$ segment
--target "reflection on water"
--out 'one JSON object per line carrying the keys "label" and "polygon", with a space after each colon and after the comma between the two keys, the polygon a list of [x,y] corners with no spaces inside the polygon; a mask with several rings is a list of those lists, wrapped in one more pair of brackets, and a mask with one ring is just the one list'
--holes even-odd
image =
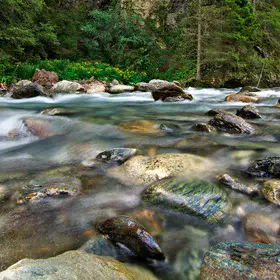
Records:
{"label": "reflection on water", "polygon": [[[2,269],[25,257],[36,258],[52,256],[67,250],[78,248],[91,237],[96,236],[95,223],[99,220],[119,214],[131,215],[140,220],[155,237],[167,256],[172,269],[167,272],[164,267],[154,267],[161,278],[197,279],[202,258],[208,247],[220,241],[245,239],[242,227],[242,219],[247,214],[245,208],[243,217],[238,216],[236,210],[241,204],[252,205],[253,210],[267,203],[261,198],[249,198],[244,195],[227,191],[233,206],[233,220],[228,226],[215,228],[198,223],[187,215],[171,213],[162,209],[148,209],[140,203],[140,195],[144,187],[134,185],[132,181],[125,183],[107,176],[107,167],[101,165],[91,168],[83,166],[82,162],[93,160],[97,154],[109,148],[124,147],[138,148],[143,155],[152,155],[166,153],[189,153],[202,156],[214,163],[214,168],[208,171],[211,181],[219,174],[230,172],[246,182],[255,183],[242,172],[252,161],[268,156],[279,155],[279,127],[280,109],[273,107],[280,95],[278,90],[267,90],[256,94],[264,99],[257,105],[261,111],[262,119],[251,121],[256,129],[255,135],[203,134],[189,129],[196,123],[208,122],[209,118],[204,113],[211,109],[216,108],[235,113],[243,104],[237,102],[225,103],[223,98],[233,90],[195,89],[187,90],[194,96],[194,100],[180,103],[170,103],[154,102],[150,93],[128,93],[117,95],[102,94],[88,95],[60,95],[53,99],[42,97],[18,100],[0,98],[0,205],[1,209],[0,224],[0,242],[1,246],[0,261]],[[35,197],[34,189],[56,187],[64,182],[71,186],[69,197],[59,198]],[[144,120],[148,128],[121,129],[129,123]]]}

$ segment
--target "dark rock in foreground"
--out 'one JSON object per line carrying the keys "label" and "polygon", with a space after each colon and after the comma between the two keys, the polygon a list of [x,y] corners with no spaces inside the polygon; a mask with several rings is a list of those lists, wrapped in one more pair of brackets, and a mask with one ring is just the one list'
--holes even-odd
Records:
{"label": "dark rock in foreground", "polygon": [[248,173],[253,176],[260,177],[275,177],[280,178],[280,157],[267,157],[267,158],[260,160],[255,161],[247,170],[247,174]]}
{"label": "dark rock in foreground", "polygon": [[209,124],[213,126],[219,131],[226,132],[234,134],[234,133],[239,134],[244,134],[242,133],[248,134],[252,134],[254,131],[251,125],[249,124],[244,120],[242,118],[230,113],[220,113],[216,115],[215,114],[214,118],[209,121]]}
{"label": "dark rock in foreground", "polygon": [[237,116],[239,116],[246,119],[250,119],[261,118],[260,112],[259,111],[257,107],[255,106],[250,105],[246,105],[241,109],[237,110]]}
{"label": "dark rock in foreground", "polygon": [[20,87],[13,92],[11,97],[15,99],[30,98],[39,96],[43,96],[45,95],[43,89],[39,85],[35,83],[33,83]]}
{"label": "dark rock in foreground", "polygon": [[172,179],[164,179],[149,186],[142,194],[142,201],[147,205],[159,207],[169,210],[199,217],[211,224],[223,224],[227,222],[230,216],[231,206],[226,194],[215,184],[210,182],[198,180],[188,181],[181,181],[174,178]]}
{"label": "dark rock in foreground", "polygon": [[112,242],[116,244],[118,243],[123,245],[132,251],[136,255],[146,258],[149,258],[159,260],[164,260],[165,257],[161,249],[150,234],[137,222],[130,218],[125,216],[117,216],[98,223],[97,228],[102,234],[106,234]]}
{"label": "dark rock in foreground", "polygon": [[199,123],[195,125],[192,128],[192,130],[202,132],[209,133],[214,132],[217,130],[214,127],[208,124],[204,123]]}
{"label": "dark rock in foreground", "polygon": [[231,279],[239,280],[244,279],[279,279],[280,271],[280,246],[272,245],[258,244],[243,242],[227,242],[225,243],[221,243],[209,250],[205,255],[201,271],[200,279],[203,280],[220,279],[218,280]]}

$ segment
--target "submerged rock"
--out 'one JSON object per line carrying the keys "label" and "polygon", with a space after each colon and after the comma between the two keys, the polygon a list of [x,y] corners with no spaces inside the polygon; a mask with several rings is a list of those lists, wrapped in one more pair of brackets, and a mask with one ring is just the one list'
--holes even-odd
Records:
{"label": "submerged rock", "polygon": [[120,179],[123,183],[131,185],[144,185],[146,186],[161,179],[177,175],[186,177],[189,176],[198,176],[206,173],[214,169],[214,164],[209,160],[205,158],[198,156],[190,154],[176,154],[173,153],[169,154],[160,154],[153,157],[143,156],[135,156],[127,161],[122,165],[118,167],[111,168],[109,171],[109,175],[115,178]]}
{"label": "submerged rock", "polygon": [[258,188],[249,186],[239,183],[238,179],[233,178],[227,174],[224,174],[222,175],[217,176],[217,180],[221,183],[229,187],[234,190],[241,192],[248,195],[257,195],[258,193]]}
{"label": "submerged rock", "polygon": [[139,152],[137,149],[125,148],[116,148],[114,149],[108,150],[101,153],[96,156],[96,160],[100,162],[111,164],[115,163],[116,164],[121,164],[123,163],[135,155]]}
{"label": "submerged rock", "polygon": [[263,184],[262,191],[262,192],[265,198],[269,201],[279,206],[280,206],[280,180],[268,180]]}
{"label": "submerged rock", "polygon": [[280,224],[279,220],[275,219],[275,221],[272,216],[266,215],[262,213],[256,212],[254,212],[247,215],[245,224],[244,228],[247,241],[257,243],[273,244],[280,243]]}
{"label": "submerged rock", "polygon": [[257,107],[255,106],[250,105],[246,105],[241,109],[237,110],[237,116],[239,116],[246,119],[250,119],[261,118],[260,112],[259,111]]}
{"label": "submerged rock", "polygon": [[122,93],[125,92],[131,92],[135,90],[135,87],[134,86],[120,85],[113,85],[111,88],[110,86],[109,93],[116,94]]}
{"label": "submerged rock", "polygon": [[254,131],[251,125],[249,124],[244,120],[242,118],[230,113],[221,113],[216,115],[215,114],[214,118],[209,121],[209,124],[213,126],[219,131],[231,133],[235,133],[240,134],[244,133],[248,134],[252,134]]}
{"label": "submerged rock", "polygon": [[84,92],[84,89],[79,83],[65,80],[64,80],[57,83],[52,87],[51,91],[54,93],[69,93]]}
{"label": "submerged rock", "polygon": [[247,174],[248,173],[253,176],[260,177],[275,177],[280,178],[280,157],[267,157],[267,158],[260,160],[255,161],[247,170]]}
{"label": "submerged rock", "polygon": [[42,87],[35,83],[31,83],[20,87],[14,91],[13,92],[11,96],[11,97],[15,99],[30,98],[40,96],[46,96]]}
{"label": "submerged rock", "polygon": [[217,115],[221,113],[227,113],[227,112],[222,110],[216,109],[212,109],[205,113],[206,116],[213,116]]}
{"label": "submerged rock", "polygon": [[149,258],[159,260],[164,260],[165,257],[161,249],[151,235],[137,222],[128,217],[124,216],[117,216],[98,223],[97,228],[102,234],[108,235],[109,239],[114,243],[123,245],[137,255],[145,258]]}
{"label": "submerged rock", "polygon": [[233,101],[238,102],[251,103],[255,103],[259,101],[259,98],[257,97],[247,95],[243,93],[239,93],[235,94],[231,94],[227,96],[226,95],[225,101]]}
{"label": "submerged rock", "polygon": [[215,127],[214,127],[211,125],[204,123],[200,123],[195,125],[192,127],[192,130],[202,132],[211,133],[216,131]]}
{"label": "submerged rock", "polygon": [[154,206],[164,208],[164,209],[200,217],[207,222],[213,224],[222,224],[227,223],[231,214],[231,205],[227,197],[226,193],[221,190],[216,184],[207,181],[195,180],[183,181],[173,178],[169,179],[163,179],[151,185],[143,192],[142,197],[143,203],[150,206]]}
{"label": "submerged rock", "polygon": [[275,280],[279,279],[280,271],[280,246],[272,245],[258,244],[243,242],[227,242],[225,243],[220,243],[208,251],[205,255],[201,271],[200,278],[201,280],[208,279],[217,279],[221,280],[230,279],[275,279]]}
{"label": "submerged rock", "polygon": [[159,127],[156,123],[150,121],[144,120],[139,120],[137,121],[133,121],[125,123],[120,124],[120,129],[125,131],[129,131],[144,134],[161,134],[165,131]]}
{"label": "submerged rock", "polygon": [[120,280],[125,280],[142,279],[153,280],[158,279],[150,272],[143,268],[132,265],[122,263],[112,258],[93,255],[78,250],[76,251],[70,251],[55,257],[47,259],[37,259],[39,260],[26,259],[22,260],[0,273],[0,279],[13,280],[27,280],[50,279],[55,279],[74,280],[79,279],[84,280],[88,279],[109,280],[115,279]]}

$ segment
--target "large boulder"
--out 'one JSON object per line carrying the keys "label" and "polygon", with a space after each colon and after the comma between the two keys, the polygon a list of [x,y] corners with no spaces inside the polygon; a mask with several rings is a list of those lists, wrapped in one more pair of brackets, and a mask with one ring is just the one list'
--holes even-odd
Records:
{"label": "large boulder", "polygon": [[54,72],[47,71],[43,69],[42,70],[38,69],[37,68],[33,76],[32,81],[37,83],[45,87],[50,88],[55,84],[57,83],[59,78],[58,75]]}
{"label": "large boulder", "polygon": [[104,92],[106,91],[106,88],[104,83],[99,81],[94,81],[89,84],[87,84],[86,89],[87,93],[90,94]]}
{"label": "large boulder", "polygon": [[237,116],[239,116],[246,119],[252,119],[261,118],[260,112],[259,111],[257,107],[255,106],[249,105],[247,105],[242,108],[237,110]]}
{"label": "large boulder", "polygon": [[35,83],[28,83],[27,85],[21,86],[12,93],[11,97],[15,99],[30,98],[40,96],[46,96],[42,87]]}
{"label": "large boulder", "polygon": [[146,186],[161,179],[173,176],[198,176],[206,173],[214,169],[214,164],[209,160],[202,157],[190,154],[179,154],[172,153],[168,154],[160,154],[153,157],[143,156],[135,156],[127,161],[123,165],[116,167],[112,168],[108,171],[109,175],[120,180],[124,183],[130,185],[132,184],[141,186],[144,185]]}
{"label": "large boulder", "polygon": [[141,279],[152,280],[157,279],[153,274],[146,269],[131,265],[122,263],[109,257],[104,257],[86,253],[79,250],[77,251],[70,251],[55,257],[47,259],[40,259],[36,260],[28,259],[24,259],[13,265],[6,270],[0,273],[0,279],[11,280],[29,280],[48,279],[53,280],[57,279],[72,280],[86,280],[91,279],[106,280],[117,279],[122,280],[126,279],[128,280]]}
{"label": "large boulder", "polygon": [[54,93],[69,93],[84,92],[84,89],[79,83],[65,80],[64,80],[57,83],[52,87],[51,91]]}
{"label": "large boulder", "polygon": [[234,134],[234,133],[241,134],[241,133],[252,134],[254,130],[253,129],[251,125],[249,124],[244,120],[242,118],[230,113],[220,113],[216,115],[215,114],[214,118],[209,121],[209,124],[213,126],[219,131],[226,132]]}
{"label": "large boulder", "polygon": [[122,85],[113,85],[111,88],[110,86],[109,93],[113,94],[117,94],[127,92],[131,92],[135,90],[135,87],[134,86]]}
{"label": "large boulder", "polygon": [[247,174],[248,173],[253,176],[260,177],[273,177],[280,178],[280,157],[267,157],[267,158],[260,160],[255,161],[247,170]]}
{"label": "large boulder", "polygon": [[235,94],[231,94],[227,96],[226,95],[225,101],[233,101],[238,102],[251,103],[255,103],[259,101],[259,98],[258,97],[250,96],[242,93],[239,93]]}
{"label": "large boulder", "polygon": [[[193,98],[191,94],[184,92],[184,91],[181,87],[176,84],[175,83],[162,80],[151,80],[149,83],[150,86],[150,90],[155,101],[159,100],[172,102],[173,101],[182,101],[186,99],[188,100],[192,100]],[[142,86],[143,88],[143,83]]]}
{"label": "large boulder", "polygon": [[220,280],[233,279],[237,280],[250,279],[279,279],[280,271],[280,246],[274,245],[257,244],[244,242],[228,242],[224,243],[220,243],[208,251],[205,255],[201,271],[200,280],[214,280],[218,279]]}
{"label": "large boulder", "polygon": [[150,185],[142,194],[142,201],[149,206],[153,206],[160,207],[164,209],[191,215],[196,216],[205,220],[209,223],[223,224],[228,222],[230,216],[231,206],[226,194],[215,184],[207,181],[193,180],[182,181],[174,178],[169,179],[164,179]]}

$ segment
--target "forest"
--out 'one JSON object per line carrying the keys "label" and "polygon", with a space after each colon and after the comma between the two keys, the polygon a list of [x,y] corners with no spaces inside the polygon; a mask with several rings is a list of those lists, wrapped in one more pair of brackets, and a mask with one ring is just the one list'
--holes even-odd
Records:
{"label": "forest", "polygon": [[[131,71],[139,73],[136,79],[130,78],[125,82],[135,83],[142,79],[160,78],[185,82],[194,82],[207,85],[232,87],[250,83],[255,86],[259,83],[264,87],[271,87],[279,85],[280,23],[280,0],[232,0],[216,1],[212,0],[186,1],[166,0],[162,1],[152,0],[143,1],[148,8],[134,9],[138,1],[119,0],[109,1],[82,1],[76,0],[64,1],[42,0],[1,0],[0,8],[0,78],[12,83],[17,78],[31,78],[38,64],[43,61],[59,60],[65,66],[65,60],[81,68],[81,62],[97,62],[106,64],[106,68],[115,67],[123,71]],[[81,73],[74,77],[70,65],[62,78],[74,79],[87,79],[90,74]],[[18,71],[17,65],[24,67],[23,71]],[[106,70],[100,78],[106,78]],[[58,70],[51,67],[47,70]]]}

